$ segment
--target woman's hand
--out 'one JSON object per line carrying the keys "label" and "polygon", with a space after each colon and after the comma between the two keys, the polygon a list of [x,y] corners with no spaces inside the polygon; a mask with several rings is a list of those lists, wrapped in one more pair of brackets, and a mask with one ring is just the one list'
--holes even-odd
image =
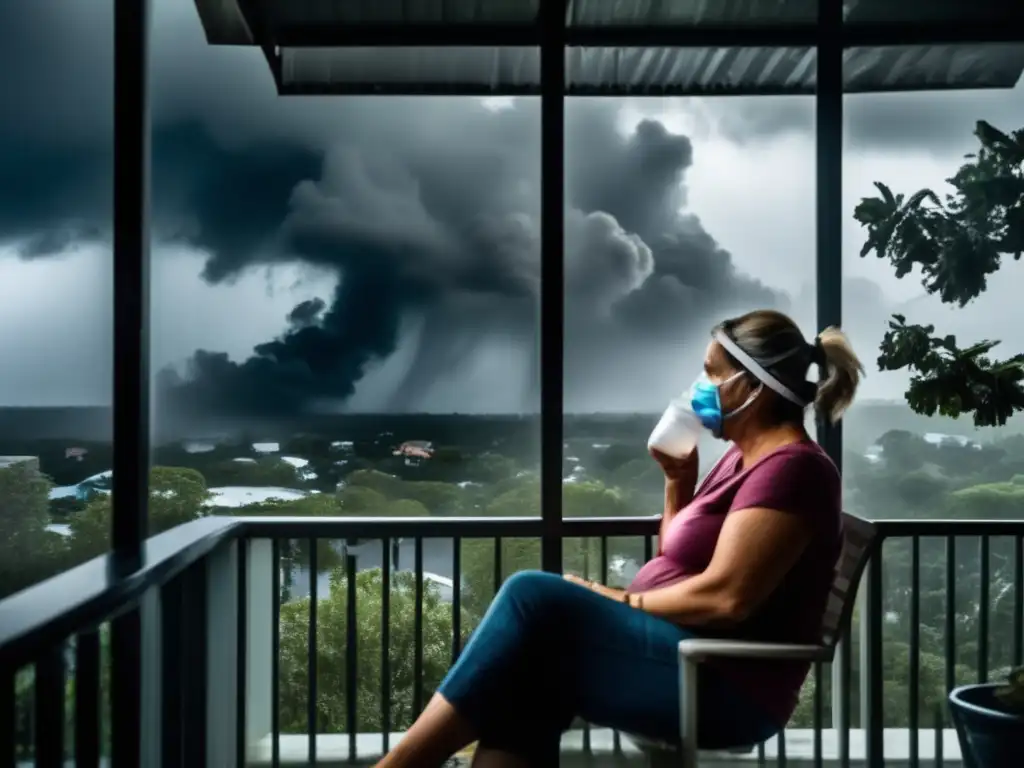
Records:
{"label": "woman's hand", "polygon": [[674,458],[655,448],[650,449],[651,455],[659,465],[669,480],[680,480],[695,477],[695,471],[699,462],[698,449],[695,447],[688,455],[681,458]]}
{"label": "woman's hand", "polygon": [[568,581],[598,593],[608,598],[620,602],[624,602],[625,590],[616,589],[602,585],[596,582],[584,579],[574,574],[565,574],[564,578]]}

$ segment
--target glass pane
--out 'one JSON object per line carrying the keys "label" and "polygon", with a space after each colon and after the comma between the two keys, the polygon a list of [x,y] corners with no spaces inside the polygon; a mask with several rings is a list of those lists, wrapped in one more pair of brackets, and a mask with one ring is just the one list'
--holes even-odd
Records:
{"label": "glass pane", "polygon": [[[756,308],[778,308],[789,312],[809,339],[814,333],[814,143],[806,128],[813,102],[793,97],[615,101],[580,99],[567,100],[566,172],[569,201],[566,228],[566,308],[564,506],[565,516],[656,515],[663,509],[662,471],[647,454],[646,441],[668,401],[685,393],[701,368],[712,325]],[[700,439],[701,465],[704,471],[725,451],[726,443],[702,432]],[[777,116],[798,122],[803,132],[781,131],[759,137],[755,124]]]}
{"label": "glass pane", "polygon": [[[1011,257],[1016,226],[1005,214],[1024,205],[1018,184],[1010,182],[1009,197],[964,206],[978,191],[1021,176],[1021,161],[995,130],[1020,140],[1024,119],[1020,86],[1010,91],[847,96],[844,201],[844,312],[850,332],[868,370],[861,399],[844,423],[844,491],[847,510],[869,518],[937,519],[1024,519],[1024,499],[1019,481],[1024,464],[1019,382],[999,381],[1007,369],[999,364],[1020,352],[1024,319],[1018,290],[1024,267]],[[885,726],[906,729],[915,715],[923,729],[942,721],[950,729],[946,699],[950,686],[1004,678],[1010,667],[1021,662],[1012,619],[1024,596],[1012,586],[1020,542],[996,536],[888,540],[883,555]],[[911,338],[949,340],[956,348],[940,348],[937,369],[917,355],[895,360],[889,350]],[[962,351],[986,340],[999,343],[967,365],[949,365]],[[937,240],[919,238],[920,224],[926,218],[941,235]],[[898,216],[905,222],[886,240],[887,224]],[[910,688],[914,666],[919,676],[915,692]],[[927,189],[935,194],[917,198],[914,193]],[[912,589],[916,556],[918,589]]]}
{"label": "glass pane", "polygon": [[[57,3],[5,6],[0,11],[0,69],[27,73],[6,83],[0,95],[0,179],[0,410],[0,601],[107,552],[110,545],[110,471],[112,464],[112,370],[111,151],[112,38],[101,25],[79,36],[83,12],[58,13]],[[70,637],[49,655],[44,647],[32,651],[40,659],[64,658],[65,695],[65,754],[71,759],[76,725],[73,712],[77,651],[95,650],[100,689],[94,708],[102,722],[101,751],[109,755],[109,692],[104,629]],[[36,731],[47,726],[37,722],[37,667],[31,664],[15,672],[14,751],[19,764],[34,764]],[[88,13],[111,14],[111,3],[97,3]],[[13,746],[5,743],[8,761]]]}

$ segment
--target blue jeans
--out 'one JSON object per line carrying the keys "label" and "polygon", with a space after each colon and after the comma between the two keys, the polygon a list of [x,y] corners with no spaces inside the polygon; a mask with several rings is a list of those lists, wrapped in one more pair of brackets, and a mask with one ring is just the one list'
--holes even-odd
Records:
{"label": "blue jeans", "polygon": [[[549,573],[525,570],[512,576],[502,586],[481,623],[438,690],[476,729],[481,745],[518,754],[534,765],[556,765],[560,738],[576,717],[607,727],[677,744],[679,736],[678,642],[694,636],[690,631],[615,601]],[[779,732],[779,725],[712,669],[701,668],[698,689],[700,719],[698,740],[702,748],[716,749],[758,743]]]}

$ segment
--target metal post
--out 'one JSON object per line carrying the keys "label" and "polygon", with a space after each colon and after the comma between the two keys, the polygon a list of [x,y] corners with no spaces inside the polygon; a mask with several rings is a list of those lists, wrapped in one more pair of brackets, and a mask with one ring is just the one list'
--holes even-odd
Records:
{"label": "metal post", "polygon": [[[816,129],[816,203],[817,209],[816,276],[817,318],[818,330],[842,323],[842,195],[843,139],[842,2],[821,2],[819,6],[819,40],[817,51]],[[819,418],[817,428],[818,441],[841,470],[842,464],[842,424],[830,425],[827,420]]]}
{"label": "metal post", "polygon": [[[817,58],[816,123],[816,303],[817,330],[842,323],[842,176],[843,154],[843,86],[841,34],[843,30],[842,3],[822,1],[819,5]],[[849,700],[843,700],[850,693],[844,690],[844,663],[833,664],[832,677],[831,704],[833,723],[841,741],[846,741],[848,734],[842,726],[848,714]],[[817,439],[838,468],[842,469],[842,424],[829,424],[827,419],[819,418],[817,424]],[[848,659],[850,639],[849,635],[841,640],[840,656]]]}
{"label": "metal post", "polygon": [[880,547],[872,556],[868,566],[868,575],[866,609],[861,622],[867,625],[865,664],[860,671],[866,678],[867,707],[863,709],[867,719],[862,722],[866,745],[865,761],[867,766],[884,766],[884,726],[882,664],[882,624],[883,620],[882,577],[882,553]]}
{"label": "metal post", "polygon": [[[149,443],[149,351],[148,347],[149,167],[148,40],[150,17],[149,0],[114,0],[114,204],[113,249],[114,315],[112,559],[113,575],[120,577],[138,569],[142,562],[142,547],[147,527]],[[151,679],[142,667],[143,635],[142,610],[138,606],[115,618],[111,626],[111,708],[116,715],[112,723],[111,765],[115,768],[134,768],[142,763],[143,688]]]}
{"label": "metal post", "polygon": [[150,129],[148,47],[150,0],[115,0],[114,105],[114,183],[113,248],[114,311],[113,438],[112,563],[118,576],[138,569],[148,524],[148,475],[150,446],[149,373],[149,231]]}
{"label": "metal post", "polygon": [[540,339],[541,383],[541,513],[543,522],[542,545],[542,568],[556,573],[562,569],[562,485],[564,394],[564,157],[565,33],[566,0],[551,0],[541,5],[542,40],[541,59],[542,81],[541,113],[541,300]]}

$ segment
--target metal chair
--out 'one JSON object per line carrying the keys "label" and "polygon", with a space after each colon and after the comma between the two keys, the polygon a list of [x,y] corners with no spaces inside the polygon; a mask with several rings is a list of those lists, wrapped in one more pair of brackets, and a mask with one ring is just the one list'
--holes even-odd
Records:
{"label": "metal chair", "polygon": [[[680,745],[669,745],[630,735],[630,739],[645,753],[651,766],[673,766],[685,768],[695,768],[698,764],[697,728],[698,718],[697,693],[698,665],[709,658],[718,657],[795,660],[829,663],[833,660],[837,643],[849,628],[858,586],[866,565],[873,553],[877,532],[874,524],[855,516],[843,513],[843,544],[823,618],[820,645],[780,644],[710,639],[693,639],[681,641],[679,648],[679,673],[681,702]],[[757,748],[756,744],[725,751],[734,754],[746,754]]]}

